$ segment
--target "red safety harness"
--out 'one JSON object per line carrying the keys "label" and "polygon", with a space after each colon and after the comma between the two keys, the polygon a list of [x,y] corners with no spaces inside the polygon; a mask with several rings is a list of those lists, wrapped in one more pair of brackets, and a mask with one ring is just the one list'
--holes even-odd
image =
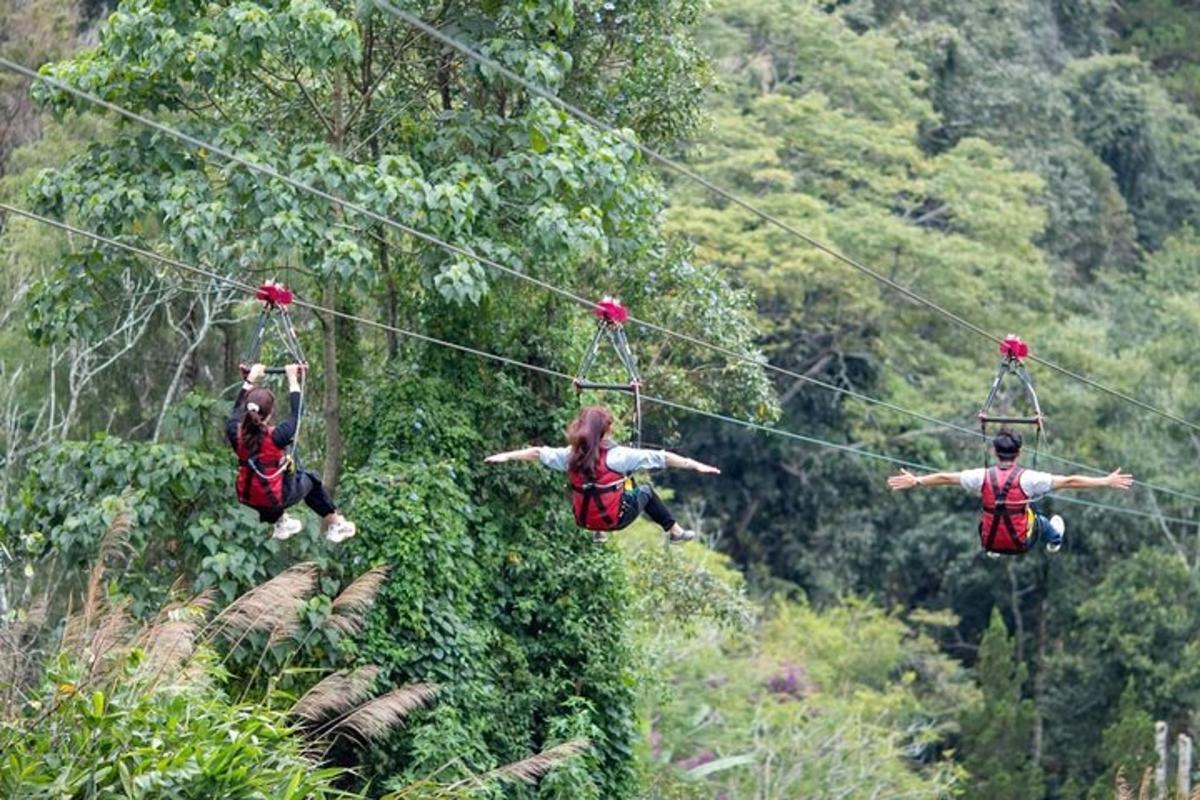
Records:
{"label": "red safety harness", "polygon": [[593,478],[589,479],[578,471],[569,471],[568,476],[576,522],[581,527],[595,531],[614,531],[620,523],[622,498],[627,484],[630,480],[626,475],[609,468],[607,464],[608,448],[601,448]]}
{"label": "red safety harness", "polygon": [[253,454],[242,444],[240,432],[237,450],[239,465],[237,484],[237,494],[240,502],[255,509],[274,511],[284,508],[284,476],[293,463],[287,449],[278,447],[273,440],[273,428],[269,428],[264,436],[258,454]]}
{"label": "red safety harness", "polygon": [[1010,462],[986,468],[982,491],[982,516],[979,529],[981,544],[986,551],[1006,554],[1019,554],[1025,552],[1029,545],[1029,499],[1019,483],[1024,469]]}

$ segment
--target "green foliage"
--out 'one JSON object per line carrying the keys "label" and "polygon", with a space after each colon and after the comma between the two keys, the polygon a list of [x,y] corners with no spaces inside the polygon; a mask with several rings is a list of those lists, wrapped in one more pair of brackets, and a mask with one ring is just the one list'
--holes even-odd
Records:
{"label": "green foliage", "polygon": [[[619,293],[635,312],[652,318],[663,297],[706,288],[711,310],[677,318],[740,350],[752,347],[744,314],[729,314],[728,306],[746,307],[736,294],[688,262],[686,252],[665,241],[657,229],[661,201],[656,183],[633,148],[581,124],[539,100],[513,103],[503,83],[458,63],[452,68],[464,87],[442,108],[417,106],[392,131],[381,133],[370,107],[425,102],[407,87],[429,80],[446,82],[443,66],[425,75],[424,45],[407,36],[405,27],[378,10],[355,22],[351,11],[316,3],[289,3],[281,15],[255,3],[176,8],[129,1],[109,21],[94,52],[51,67],[51,73],[139,111],[175,111],[190,132],[463,248],[561,285],[583,280]],[[137,237],[154,236],[159,245],[185,260],[206,262],[234,275],[263,264],[300,266],[318,284],[335,279],[340,292],[374,293],[383,282],[405,284],[404,303],[411,314],[448,315],[456,305],[477,305],[495,288],[498,276],[475,262],[350,213],[330,215],[326,202],[156,134],[141,132],[96,146],[62,168],[45,172],[30,193],[43,210],[74,216],[90,228]],[[619,30],[594,30],[592,14],[576,29],[572,6],[551,2],[528,4],[524,13],[485,4],[459,25],[496,34],[487,47],[513,67],[563,70],[592,57],[618,58],[633,30],[643,31],[641,69],[625,71],[609,85],[596,81],[604,72],[572,73],[573,91],[621,91],[624,103],[651,103],[657,117],[637,116],[651,129],[686,124],[687,110],[652,98],[690,80],[688,39],[670,36],[690,23],[693,3],[647,3],[612,21]],[[54,275],[36,294],[46,335],[81,335],[100,322],[103,300],[90,290],[121,271],[123,260],[104,255]],[[728,369],[721,379],[752,409],[769,403],[768,389],[752,368]],[[400,74],[382,90],[345,82],[345,70],[367,69],[387,51]],[[38,96],[53,110],[81,107],[68,95],[42,88]],[[528,293],[506,285],[498,307],[528,302]],[[402,300],[393,289],[383,305],[393,319]],[[682,371],[696,356],[685,349],[670,367]],[[272,122],[261,126],[249,121],[261,113]],[[676,48],[672,56],[654,52],[659,46]],[[355,113],[344,107],[352,97],[360,102]],[[390,273],[376,254],[388,253]]]}
{"label": "green foliage", "polygon": [[[1049,270],[1034,242],[1045,221],[1036,201],[1043,187],[1034,175],[1018,171],[994,144],[966,137],[932,155],[922,147],[922,131],[935,120],[922,66],[902,41],[883,31],[854,32],[842,19],[809,2],[750,3],[731,0],[717,4],[702,36],[719,62],[722,93],[713,99],[714,133],[691,160],[702,174],[806,232],[974,320],[1000,319],[1039,341],[1049,322],[1038,314],[1049,291]],[[697,255],[725,267],[755,292],[763,320],[765,348],[774,363],[836,386],[870,393],[932,415],[961,419],[982,393],[978,342],[952,331],[945,319],[915,304],[899,303],[890,291],[786,232],[681,180],[674,188],[671,225],[697,244]],[[866,521],[872,507],[884,502],[876,470],[793,444],[708,425],[693,425],[689,438],[702,453],[745,481],[744,490],[709,497],[709,511],[731,528],[727,547],[745,563],[769,562],[775,574],[808,587],[818,601],[845,591],[870,591],[853,577],[875,575],[898,537]],[[785,427],[874,449],[891,449],[890,439],[914,424],[890,411],[833,396],[828,389],[781,379]],[[916,459],[936,463],[964,457],[959,445],[926,436],[914,447]],[[922,345],[896,346],[916,333]],[[1005,293],[995,291],[997,276],[1004,276]]]}
{"label": "green foliage", "polygon": [[1194,3],[1168,0],[1130,0],[1120,4],[1113,15],[1113,29],[1118,38],[1116,44],[1122,50],[1136,53],[1155,68],[1172,94],[1194,112],[1200,111],[1200,62],[1193,44],[1200,35],[1200,28]]}
{"label": "green foliage", "polygon": [[229,698],[217,683],[218,669],[213,662],[196,674],[168,685],[148,686],[140,653],[135,650],[113,667],[115,678],[100,685],[86,683],[87,667],[62,656],[47,671],[44,682],[29,696],[19,716],[0,723],[0,792],[13,800],[54,797],[84,800],[106,797],[139,798],[273,798],[292,800],[352,797],[334,788],[341,770],[313,768],[284,713],[260,704],[239,703]]}
{"label": "green foliage", "polygon": [[1032,736],[1035,717],[1038,713],[1032,702],[1022,698],[1027,675],[1027,667],[1014,657],[1014,644],[1000,613],[997,608],[992,614],[991,623],[980,644],[979,660],[976,669],[982,695],[981,700],[962,714],[963,765],[972,776],[970,796],[987,800],[1013,800],[1042,796],[1043,778],[1040,767],[1031,757]]}
{"label": "green foliage", "polygon": [[129,442],[113,437],[101,437],[89,442],[68,442],[54,447],[32,460],[20,489],[19,500],[3,513],[4,546],[19,557],[17,573],[26,571],[32,581],[21,591],[30,594],[53,589],[59,580],[73,586],[118,509],[118,494],[133,511],[136,523],[130,543],[133,556],[123,590],[133,598],[132,611],[139,617],[159,607],[176,576],[185,575],[197,591],[212,587],[225,602],[279,571],[285,564],[320,552],[310,531],[285,546],[269,537],[269,531],[250,510],[237,503],[232,480],[236,472],[233,454],[174,446]]}
{"label": "green foliage", "polygon": [[1181,559],[1160,550],[1146,549],[1113,566],[1089,599],[1079,606],[1076,653],[1082,658],[1092,658],[1098,663],[1090,670],[1088,691],[1093,697],[1102,692],[1115,706],[1127,682],[1132,681],[1131,697],[1139,707],[1167,717],[1184,714],[1194,706],[1200,682],[1196,640],[1200,618],[1191,610],[1197,607],[1200,591],[1193,576]]}
{"label": "green foliage", "polygon": [[953,710],[973,696],[960,668],[937,653],[933,644],[889,615],[858,601],[819,612],[802,603],[779,599],[764,610],[744,596],[741,576],[730,568],[730,561],[695,545],[663,550],[661,534],[642,524],[619,535],[639,603],[633,608],[644,661],[640,682],[643,725],[643,796],[656,798],[735,797],[791,798],[914,794],[923,797],[955,797],[961,776],[941,750],[954,731]]}
{"label": "green foliage", "polygon": [[1200,147],[1196,143],[1200,128],[1200,120],[1170,98],[1141,61],[1131,56],[1098,56],[1071,63],[1063,78],[1073,107],[1077,134],[1110,169],[1136,221],[1142,242],[1155,248],[1183,224],[1195,218],[1200,206]]}
{"label": "green foliage", "polygon": [[[433,680],[443,687],[436,713],[380,745],[364,769],[383,786],[395,790],[436,772],[439,780],[452,781],[514,761],[565,738],[585,736],[593,749],[543,783],[539,797],[631,797],[632,681],[626,607],[630,601],[618,556],[597,546],[573,526],[560,484],[544,475],[482,467],[474,456],[533,423],[523,409],[528,390],[472,364],[451,381],[409,372],[394,374],[358,401],[362,414],[350,437],[355,468],[346,477],[342,499],[363,533],[349,545],[354,563],[389,563],[392,573],[353,652],[360,662],[378,664],[393,681]],[[532,791],[513,786],[504,796],[533,796]]]}
{"label": "green foliage", "polygon": [[822,612],[783,602],[775,607],[756,634],[757,647],[747,647],[710,630],[684,645],[690,657],[663,665],[671,694],[650,706],[652,782],[670,784],[670,778],[705,786],[702,796],[821,797],[886,795],[955,796],[960,775],[940,753],[956,693],[953,685],[923,686],[927,668],[941,661],[928,642],[908,640],[903,625],[862,605]]}
{"label": "green foliage", "polygon": [[1088,797],[1096,800],[1108,800],[1118,775],[1123,775],[1136,780],[1158,762],[1154,746],[1154,719],[1137,705],[1134,683],[1131,679],[1123,692],[1112,723],[1102,732],[1102,754],[1107,767],[1103,778],[1097,780]]}

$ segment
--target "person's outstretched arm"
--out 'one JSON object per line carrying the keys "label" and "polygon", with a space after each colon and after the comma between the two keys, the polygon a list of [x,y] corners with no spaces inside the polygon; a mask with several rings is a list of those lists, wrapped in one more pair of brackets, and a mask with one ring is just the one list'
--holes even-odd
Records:
{"label": "person's outstretched arm", "polygon": [[888,478],[888,487],[894,491],[929,486],[938,486],[961,485],[961,472],[941,472],[924,475],[916,475],[902,468],[899,473]]}
{"label": "person's outstretched arm", "polygon": [[536,446],[531,446],[525,448],[497,453],[486,457],[484,463],[497,464],[513,461],[538,461],[540,457],[541,448]]}
{"label": "person's outstretched arm", "polygon": [[687,469],[706,474],[720,474],[719,468],[669,451],[664,451],[666,467],[672,468]]}
{"label": "person's outstretched arm", "polygon": [[1123,472],[1118,468],[1106,476],[1096,477],[1077,475],[1052,475],[1052,486],[1053,490],[1068,489],[1107,489],[1128,490],[1133,482],[1133,475]]}

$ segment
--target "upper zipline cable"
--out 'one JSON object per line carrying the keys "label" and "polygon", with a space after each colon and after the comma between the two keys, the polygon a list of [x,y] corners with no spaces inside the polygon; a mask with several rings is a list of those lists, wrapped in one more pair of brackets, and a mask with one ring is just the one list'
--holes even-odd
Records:
{"label": "upper zipline cable", "polygon": [[[385,0],[374,0],[375,5],[434,39],[514,82],[566,112],[604,131],[653,160],[680,174],[714,194],[732,203],[897,292],[907,298],[926,307],[969,331],[998,343],[1002,342],[1002,337],[965,318],[826,243],[806,233],[780,218],[760,208],[729,190],[722,188],[685,165],[640,142],[608,123],[529,80],[492,58]],[[1200,425],[1042,357],[1030,355],[1029,359],[1076,381],[1200,433]]]}
{"label": "upper zipline cable", "polygon": [[[937,467],[815,437],[741,418],[705,410],[659,397],[643,396],[643,400],[660,406],[820,447],[913,469],[930,472],[941,471]],[[0,203],[0,212],[10,213],[106,245],[235,287],[254,295],[259,288],[230,276],[103,235],[8,204]],[[365,317],[316,304],[297,297],[292,301],[296,305],[316,312],[392,332],[430,344],[443,347],[507,365],[570,381],[573,376],[560,371],[395,326]],[[1055,493],[1051,496],[1062,501],[1134,516],[1200,528],[1200,522],[1131,508],[1088,501]]]}
{"label": "upper zipline cable", "polygon": [[[596,308],[596,302],[573,292],[443,240],[435,235],[416,229],[377,212],[284,174],[269,166],[246,158],[210,142],[179,130],[5,58],[0,57],[0,65],[25,77],[45,83],[71,95],[198,148],[215,154],[256,172],[360,214],[454,254],[462,256],[590,308]],[[842,395],[977,438],[987,438],[980,432],[788,369],[714,343],[631,316],[630,321],[647,328],[764,369],[770,370]],[[1200,497],[1142,481],[1134,481],[1145,488],[1200,503]],[[1044,458],[1098,474],[1106,474],[1102,469],[1046,453]],[[431,28],[439,36],[445,36]]]}

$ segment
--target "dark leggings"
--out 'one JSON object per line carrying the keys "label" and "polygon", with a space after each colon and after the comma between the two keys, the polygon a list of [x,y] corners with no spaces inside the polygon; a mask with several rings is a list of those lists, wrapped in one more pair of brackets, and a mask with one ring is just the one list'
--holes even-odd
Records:
{"label": "dark leggings", "polygon": [[632,491],[623,493],[620,517],[616,529],[621,530],[632,524],[642,512],[668,532],[677,523],[668,509],[650,486],[636,486]]}
{"label": "dark leggings", "polygon": [[298,470],[284,475],[284,509],[274,509],[270,510],[258,509],[261,521],[268,523],[275,523],[283,516],[284,510],[297,504],[303,500],[320,518],[336,512],[336,508],[317,474],[308,470]]}

